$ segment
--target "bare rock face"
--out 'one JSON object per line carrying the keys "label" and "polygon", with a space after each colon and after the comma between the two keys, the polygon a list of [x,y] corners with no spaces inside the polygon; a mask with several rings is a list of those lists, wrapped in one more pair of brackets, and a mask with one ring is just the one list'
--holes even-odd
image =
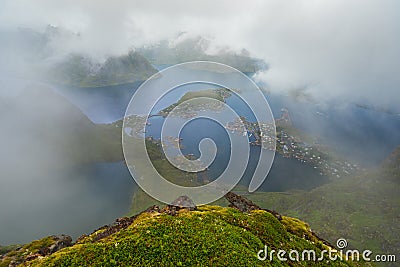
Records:
{"label": "bare rock face", "polygon": [[189,208],[187,209],[192,210],[196,209],[196,207],[193,201],[187,196],[180,196],[174,201],[173,202],[171,205],[174,206],[181,208]]}
{"label": "bare rock face", "polygon": [[[46,256],[64,248],[69,247],[73,245],[71,236],[66,235],[61,235],[57,236],[51,236],[53,243],[48,246],[43,246],[39,249],[28,249],[25,245],[13,251],[8,255],[3,256],[8,257],[11,259],[8,266],[13,267],[17,266],[25,262],[31,261],[37,258]],[[0,263],[1,266],[1,260]],[[36,241],[39,242],[41,241]]]}
{"label": "bare rock face", "polygon": [[99,240],[109,236],[126,228],[131,225],[136,218],[138,216],[134,216],[130,217],[124,217],[116,219],[116,220],[113,224],[106,226],[102,227],[95,231],[97,231],[102,229],[106,229],[96,235],[93,241],[95,242]]}
{"label": "bare rock face", "polygon": [[38,252],[43,256],[51,254],[59,250],[72,245],[72,239],[70,236],[66,235],[60,235],[58,236],[53,236],[53,238],[55,241],[56,242],[49,247],[41,250]]}
{"label": "bare rock face", "polygon": [[230,205],[229,206],[237,209],[242,212],[249,212],[253,210],[260,210],[261,208],[257,205],[255,204],[251,201],[241,196],[231,192],[228,192],[225,196],[225,197],[230,203]]}
{"label": "bare rock face", "polygon": [[230,202],[229,206],[237,209],[242,212],[250,212],[253,210],[264,210],[270,213],[274,216],[279,220],[282,220],[282,216],[278,213],[275,211],[266,209],[262,209],[257,205],[250,200],[246,198],[232,192],[228,192],[225,196],[226,199]]}
{"label": "bare rock face", "polygon": [[173,201],[171,205],[168,205],[166,206],[162,209],[159,212],[174,216],[175,215],[176,215],[179,210],[188,210],[193,211],[191,210],[196,210],[196,207],[193,201],[187,196],[180,196],[174,201]]}
{"label": "bare rock face", "polygon": [[151,213],[156,212],[160,212],[160,210],[161,210],[159,206],[155,205],[154,205],[150,207],[145,210],[144,212]]}

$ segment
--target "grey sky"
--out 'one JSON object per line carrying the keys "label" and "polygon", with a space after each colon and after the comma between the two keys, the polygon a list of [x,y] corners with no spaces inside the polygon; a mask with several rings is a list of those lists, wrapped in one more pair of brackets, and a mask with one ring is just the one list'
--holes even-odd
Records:
{"label": "grey sky", "polygon": [[61,26],[73,32],[80,32],[83,37],[79,40],[58,43],[62,51],[84,51],[95,56],[103,57],[112,54],[120,54],[135,46],[139,46],[173,36],[180,32],[185,31],[192,35],[203,35],[214,40],[215,47],[228,46],[233,49],[247,48],[252,55],[263,58],[270,66],[269,71],[258,76],[271,86],[272,90],[283,90],[312,85],[311,89],[314,93],[326,96],[350,95],[363,97],[384,104],[396,105],[400,95],[399,91],[400,79],[397,73],[400,68],[400,2],[393,0],[385,0],[285,1],[251,1],[251,5],[243,1],[104,1],[86,0],[82,1],[22,0],[4,0],[0,5],[0,28],[31,27],[41,31],[48,24]]}

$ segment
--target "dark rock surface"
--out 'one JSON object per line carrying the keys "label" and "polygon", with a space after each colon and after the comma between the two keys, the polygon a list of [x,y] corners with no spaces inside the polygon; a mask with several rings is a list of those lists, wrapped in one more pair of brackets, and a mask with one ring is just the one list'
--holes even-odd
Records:
{"label": "dark rock surface", "polygon": [[192,200],[187,196],[185,195],[186,196],[181,196],[176,199],[171,205],[174,206],[181,208],[190,208],[188,209],[193,210],[197,207],[196,206]]}
{"label": "dark rock surface", "polygon": [[57,236],[53,236],[53,238],[55,241],[55,243],[49,247],[39,250],[39,254],[40,254],[43,256],[51,254],[59,250],[72,245],[72,239],[70,236],[66,235],[61,235]]}
{"label": "dark rock surface", "polygon": [[[56,236],[55,235],[44,239],[50,238],[52,241],[51,245],[43,246],[39,248],[34,248],[39,245],[35,245],[34,247],[27,245],[20,247],[9,254],[4,255],[4,258],[9,256],[9,262],[8,266],[11,267],[17,266],[25,262],[31,261],[39,257],[43,257],[51,254],[66,247],[69,247],[73,245],[71,236],[65,235],[60,235]],[[42,242],[40,240],[33,242]]]}
{"label": "dark rock surface", "polygon": [[249,212],[253,210],[260,210],[261,208],[257,205],[255,204],[251,201],[239,195],[232,192],[228,192],[225,196],[225,197],[230,203],[230,205],[229,206],[237,209],[242,212]]}
{"label": "dark rock surface", "polygon": [[282,220],[282,216],[277,212],[272,210],[264,209],[261,208],[250,200],[244,197],[239,195],[232,192],[228,192],[225,196],[225,198],[229,201],[230,205],[229,206],[237,209],[242,212],[250,212],[253,210],[264,210],[270,213],[275,216],[278,220]]}

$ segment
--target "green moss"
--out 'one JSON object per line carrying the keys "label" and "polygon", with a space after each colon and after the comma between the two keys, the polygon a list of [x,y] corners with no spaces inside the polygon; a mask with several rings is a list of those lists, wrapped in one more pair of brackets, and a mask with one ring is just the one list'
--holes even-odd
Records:
{"label": "green moss", "polygon": [[[311,242],[287,231],[284,225],[268,212],[264,211],[255,211],[249,214],[245,214],[231,208],[224,208],[216,206],[203,206],[195,211],[186,211],[180,212],[175,216],[157,213],[144,213],[138,216],[130,226],[97,242],[87,241],[62,250],[42,259],[37,259],[29,263],[32,266],[189,266],[193,265],[204,266],[261,266],[271,263],[257,260],[257,252],[267,245],[272,249],[299,249],[315,249],[317,253],[321,250]],[[299,263],[274,261],[272,266],[307,266],[307,262]],[[352,266],[347,262],[336,262],[333,266]],[[296,225],[305,226],[299,221],[295,221]],[[294,222],[291,218],[286,220]]]}
{"label": "green moss", "polygon": [[8,267],[11,262],[11,258],[7,258],[9,257],[1,259],[0,263],[0,267]]}
{"label": "green moss", "polygon": [[33,253],[34,253],[38,252],[41,248],[45,248],[50,246],[55,243],[54,238],[50,236],[39,240],[36,240],[22,247],[23,250],[27,250]]}
{"label": "green moss", "polygon": [[17,244],[14,245],[0,246],[0,255],[3,255],[18,248],[19,247],[21,246]]}
{"label": "green moss", "polygon": [[36,240],[28,244],[24,245],[21,248],[20,246],[16,247],[16,249],[11,251],[4,255],[2,259],[0,259],[0,267],[7,266],[13,261],[16,262],[22,262],[25,258],[26,256],[37,253],[42,249],[46,248],[50,246],[56,242],[52,236],[48,236],[39,240]]}

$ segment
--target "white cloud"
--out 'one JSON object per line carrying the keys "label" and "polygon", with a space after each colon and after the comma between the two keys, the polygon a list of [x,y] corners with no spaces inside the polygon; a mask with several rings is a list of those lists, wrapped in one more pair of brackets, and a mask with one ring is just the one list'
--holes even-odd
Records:
{"label": "white cloud", "polygon": [[269,71],[258,77],[263,77],[274,90],[282,90],[311,83],[316,84],[315,89],[324,95],[346,94],[361,95],[385,102],[397,102],[400,82],[396,71],[400,68],[400,26],[400,2],[392,0],[312,1],[254,1],[250,3],[241,1],[105,1],[85,0],[81,1],[23,0],[6,0],[1,4],[0,19],[0,27],[28,26],[39,29],[48,24],[58,25],[75,32],[80,32],[83,37],[81,41],[69,44],[70,48],[86,51],[94,55],[121,54],[133,46],[138,46],[173,36],[183,31],[195,34],[212,36],[216,46],[228,45],[233,49],[247,48],[252,54],[266,60],[270,66]]}

